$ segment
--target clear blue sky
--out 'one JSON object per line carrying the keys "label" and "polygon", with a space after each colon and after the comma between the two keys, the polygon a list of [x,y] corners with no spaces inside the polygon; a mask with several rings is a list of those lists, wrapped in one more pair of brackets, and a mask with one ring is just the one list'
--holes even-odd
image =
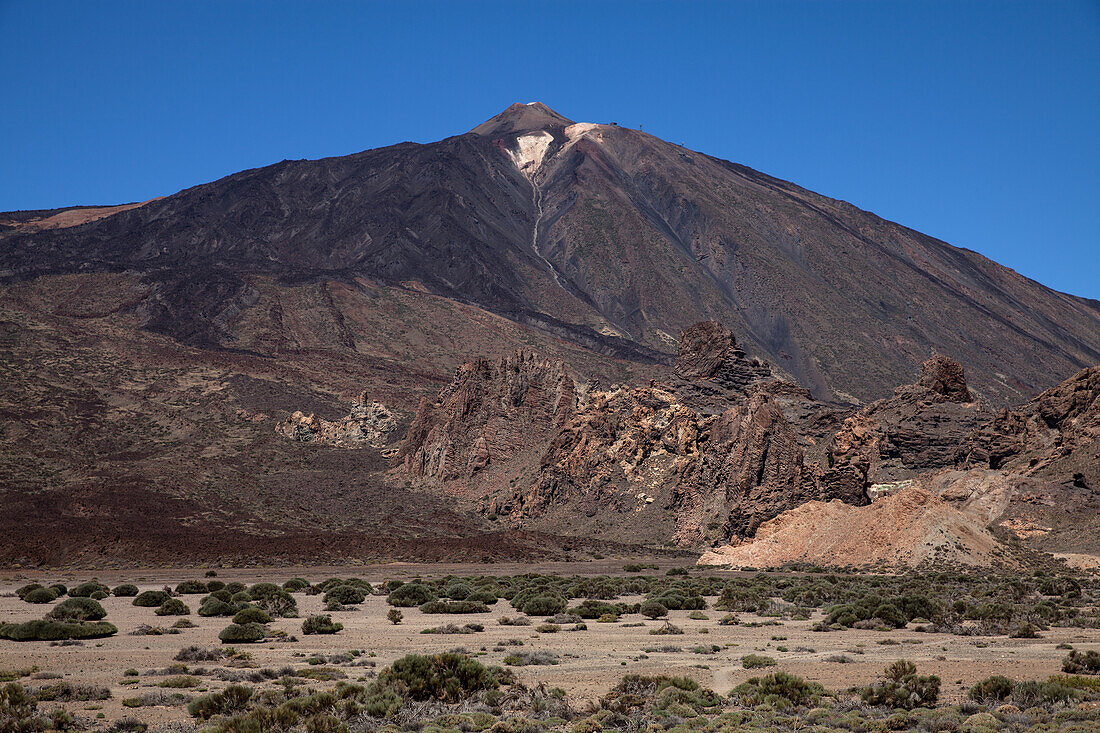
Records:
{"label": "clear blue sky", "polygon": [[578,121],[617,121],[801,184],[992,258],[1057,289],[1100,299],[1100,3],[1094,2],[583,2],[161,2],[0,2],[0,210],[142,200],[278,160],[339,155],[407,140],[425,142],[465,131],[515,101],[541,101]]}

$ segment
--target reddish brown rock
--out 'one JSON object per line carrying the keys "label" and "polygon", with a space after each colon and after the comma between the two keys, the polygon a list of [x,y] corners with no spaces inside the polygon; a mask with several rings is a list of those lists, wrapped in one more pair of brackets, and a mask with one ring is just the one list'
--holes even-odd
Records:
{"label": "reddish brown rock", "polygon": [[967,385],[963,367],[957,362],[943,355],[936,355],[922,364],[922,372],[919,385],[937,394],[941,395],[949,401],[963,403],[972,401],[972,397]]}
{"label": "reddish brown rock", "polygon": [[680,334],[678,358],[673,370],[670,383],[683,401],[707,412],[721,412],[730,404],[742,400],[751,387],[776,379],[776,374],[768,364],[757,359],[749,359],[730,330],[716,321],[704,321],[687,328]]}
{"label": "reddish brown rock", "polygon": [[521,461],[531,451],[537,451],[572,414],[576,401],[575,385],[563,363],[543,360],[528,352],[517,351],[495,362],[481,359],[460,366],[451,384],[442,390],[434,401],[423,400],[398,453],[408,473],[414,476],[446,481],[469,478],[486,467]]}
{"label": "reddish brown rock", "polygon": [[753,395],[746,406],[729,409],[712,424],[702,455],[685,466],[675,491],[673,505],[678,515],[676,540],[684,544],[698,544],[707,538],[706,525],[718,518],[722,523],[722,538],[752,536],[763,522],[789,509],[822,496],[821,488],[813,471],[807,467],[796,436],[777,405],[766,394],[758,393]]}
{"label": "reddish brown rock", "polygon": [[1049,479],[1058,483],[1100,492],[1100,366],[1084,370],[1058,385],[1041,393],[1021,407],[1013,410],[999,410],[993,419],[975,431],[958,451],[964,465],[984,465],[994,469],[1005,469]]}
{"label": "reddish brown rock", "polygon": [[953,467],[957,462],[958,448],[974,430],[989,420],[991,415],[980,403],[970,402],[962,367],[956,362],[944,356],[935,356],[923,365],[919,383],[899,387],[891,398],[871,403],[846,419],[831,441],[829,452],[829,472],[834,480],[850,480],[863,471],[869,483],[882,483],[908,479],[922,472]]}
{"label": "reddish brown rock", "polygon": [[398,426],[396,416],[382,403],[369,400],[364,392],[353,405],[349,415],[337,421],[325,420],[311,413],[307,416],[302,411],[297,411],[276,426],[276,433],[299,442],[324,444],[348,448],[360,447],[364,445],[379,447],[385,446]]}

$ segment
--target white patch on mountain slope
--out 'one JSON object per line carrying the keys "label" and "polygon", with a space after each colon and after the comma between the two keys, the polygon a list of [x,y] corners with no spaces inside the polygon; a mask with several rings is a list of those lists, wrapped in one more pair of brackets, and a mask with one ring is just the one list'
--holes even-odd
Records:
{"label": "white patch on mountain slope", "polygon": [[540,168],[553,137],[548,131],[540,131],[519,137],[516,141],[517,151],[507,150],[508,153],[516,167],[529,178],[533,177],[536,171]]}

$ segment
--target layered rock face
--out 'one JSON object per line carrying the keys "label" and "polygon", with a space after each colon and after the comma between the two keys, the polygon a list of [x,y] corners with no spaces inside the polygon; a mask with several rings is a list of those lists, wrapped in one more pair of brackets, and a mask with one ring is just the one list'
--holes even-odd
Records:
{"label": "layered rock face", "polygon": [[[681,333],[678,360],[666,379],[602,390],[574,380],[562,365],[519,352],[494,364],[482,359],[463,366],[437,399],[423,404],[401,448],[403,470],[452,494],[469,496],[484,514],[507,517],[512,525],[623,542],[672,543],[687,547],[749,542],[767,523],[813,501],[863,507],[877,496],[905,495],[896,502],[920,533],[936,533],[942,522],[955,522],[940,535],[944,549],[968,532],[988,539],[987,523],[1023,538],[1045,537],[1062,521],[1054,513],[1060,505],[1088,511],[1094,502],[1069,484],[1075,480],[1087,488],[1097,467],[1098,370],[1087,370],[1015,411],[991,412],[971,396],[963,366],[942,354],[924,362],[917,382],[897,388],[893,396],[858,409],[820,402],[768,364],[747,357],[730,331],[717,322],[701,322]],[[913,532],[902,532],[884,556],[927,561],[933,556],[902,547]],[[831,533],[891,512],[838,512]],[[988,556],[984,538],[973,549],[978,563]],[[1050,479],[1055,468],[1065,474],[1060,484]]]}
{"label": "layered rock face", "polygon": [[1068,380],[1043,392],[1021,407],[1013,410],[1000,409],[991,421],[975,432],[960,450],[966,464],[986,465],[994,469],[1005,469],[1048,478],[1054,481],[1100,492],[1100,366],[1083,370]]}
{"label": "layered rock face", "polygon": [[771,366],[759,359],[747,359],[743,348],[738,345],[732,331],[716,321],[702,321],[680,333],[679,352],[672,373],[672,381],[683,392],[712,390],[728,397],[734,394],[745,394],[751,386],[774,379],[778,376]]}
{"label": "layered rock face", "polygon": [[[729,330],[713,321],[688,328],[681,337],[680,357],[667,383],[589,391],[577,387],[564,371],[527,356],[493,367],[483,360],[466,365],[434,403],[423,403],[402,447],[405,468],[411,475],[451,484],[451,490],[483,495],[486,513],[506,515],[516,524],[568,524],[577,532],[598,532],[623,540],[640,528],[689,547],[753,533],[762,522],[809,500],[838,498],[853,503],[866,503],[864,474],[851,478],[807,461],[802,444],[814,444],[788,421],[785,410],[807,425],[818,421],[822,411],[803,388],[776,380],[774,370],[763,362],[747,359]],[[511,471],[478,473],[498,454],[512,463]],[[502,441],[499,435],[487,435],[504,427],[521,430]],[[537,456],[535,464],[524,466],[518,454]]]}
{"label": "layered rock face", "polygon": [[533,449],[542,445],[570,416],[576,407],[577,388],[563,363],[544,360],[529,352],[517,351],[494,362],[481,359],[460,366],[451,384],[442,390],[436,399],[422,401],[398,453],[406,471],[413,476],[441,481],[467,480],[491,466],[517,463]]}
{"label": "layered rock face", "polygon": [[957,464],[959,446],[976,430],[990,420],[992,414],[979,403],[972,402],[962,366],[946,356],[935,356],[925,362],[918,383],[898,388],[892,397],[869,404],[847,419],[832,439],[829,450],[830,464],[835,472],[843,471],[864,473],[872,484],[895,482],[909,479],[922,472],[953,467]]}
{"label": "layered rock face", "polygon": [[276,426],[276,433],[299,442],[325,444],[340,447],[360,447],[364,446],[381,447],[388,443],[390,437],[398,427],[396,416],[382,403],[369,400],[364,392],[354,404],[348,416],[336,421],[328,421],[311,414],[307,416],[302,411],[297,411]]}

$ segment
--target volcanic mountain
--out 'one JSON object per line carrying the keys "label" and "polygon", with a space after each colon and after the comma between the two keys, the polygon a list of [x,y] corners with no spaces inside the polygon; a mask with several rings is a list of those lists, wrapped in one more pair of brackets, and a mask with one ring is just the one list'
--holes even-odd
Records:
{"label": "volcanic mountain", "polygon": [[[424,145],[406,143],[338,158],[284,162],[240,173],[135,207],[0,215],[5,224],[0,269],[8,283],[61,274],[132,273],[145,289],[133,307],[145,328],[199,347],[268,352],[248,336],[241,322],[250,321],[277,341],[285,327],[262,283],[299,287],[339,283],[363,292],[364,284],[422,290],[555,334],[596,352],[641,362],[671,362],[676,335],[697,321],[719,320],[735,332],[749,353],[765,357],[821,398],[867,401],[884,396],[932,352],[947,353],[967,365],[975,394],[997,404],[1016,403],[1100,360],[1100,303],[1054,292],[982,257],[767,175],[613,124],[576,123],[538,103],[516,104],[465,134]],[[343,330],[332,345],[371,350],[361,335]]]}
{"label": "volcanic mountain", "polygon": [[[587,426],[643,445],[668,415],[705,434],[700,454],[687,434],[662,437],[681,454],[653,442],[654,456],[679,455],[687,477],[666,500],[685,510],[652,526],[683,544],[752,532],[772,514],[805,500],[861,502],[864,482],[894,479],[908,454],[879,456],[854,438],[833,450],[828,441],[857,409],[879,445],[916,445],[917,457],[956,467],[945,451],[986,418],[953,402],[918,409],[891,396],[935,352],[965,364],[970,399],[992,406],[1018,405],[1100,361],[1100,303],[1052,291],[989,260],[767,175],[613,124],[576,123],[540,104],[516,104],[466,133],[428,144],[406,143],[335,158],[280,162],[142,203],[0,214],[0,498],[0,560],[58,564],[109,558],[178,561],[184,551],[195,559],[539,557],[632,542],[630,532],[609,530],[599,497],[614,486],[626,508],[631,482],[587,442]],[[1031,460],[1033,434],[1050,443],[1046,413],[1014,412],[972,439],[974,455],[991,455],[989,470]],[[1090,447],[1051,469],[1094,485]],[[571,517],[578,502],[601,508],[568,532],[553,517]],[[715,498],[704,491],[715,474],[737,488]],[[919,437],[941,424],[941,413],[953,419],[947,437]],[[503,406],[470,413],[492,390]],[[1073,422],[1057,431],[1090,446]],[[693,342],[726,345],[692,358]],[[772,385],[753,398],[741,389],[763,380]],[[828,468],[826,447],[841,461]]]}

